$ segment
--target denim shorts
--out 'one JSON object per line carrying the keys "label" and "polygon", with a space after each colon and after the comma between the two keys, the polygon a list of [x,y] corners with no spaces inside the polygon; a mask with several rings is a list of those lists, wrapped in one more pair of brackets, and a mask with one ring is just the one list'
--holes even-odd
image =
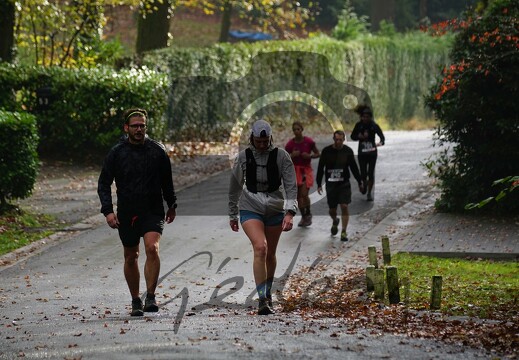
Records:
{"label": "denim shorts", "polygon": [[263,215],[250,211],[246,210],[240,210],[240,223],[242,224],[246,221],[251,219],[255,219],[263,222],[265,226],[277,226],[282,224],[284,217],[284,213],[280,213],[267,217]]}

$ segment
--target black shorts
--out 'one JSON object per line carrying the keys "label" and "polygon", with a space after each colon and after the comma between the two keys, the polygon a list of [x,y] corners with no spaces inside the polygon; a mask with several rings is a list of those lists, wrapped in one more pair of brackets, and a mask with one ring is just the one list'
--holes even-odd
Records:
{"label": "black shorts", "polygon": [[118,212],[117,216],[119,221],[118,233],[124,247],[134,247],[139,245],[141,236],[142,237],[149,232],[157,232],[161,234],[163,230],[165,221],[163,215],[151,214],[152,213],[142,214],[138,214]]}
{"label": "black shorts", "polygon": [[347,204],[351,203],[351,196],[352,194],[351,190],[351,186],[349,182],[345,183],[327,183],[326,185],[327,199],[328,205],[330,209],[334,209],[340,204]]}

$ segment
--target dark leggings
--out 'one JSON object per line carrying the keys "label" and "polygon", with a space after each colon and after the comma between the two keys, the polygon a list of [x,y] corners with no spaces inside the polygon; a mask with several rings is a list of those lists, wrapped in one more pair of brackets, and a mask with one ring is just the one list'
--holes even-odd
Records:
{"label": "dark leggings", "polygon": [[375,168],[377,158],[377,154],[371,154],[369,155],[360,155],[359,154],[358,159],[360,170],[362,181],[366,182],[368,178],[370,182],[374,182],[374,178]]}

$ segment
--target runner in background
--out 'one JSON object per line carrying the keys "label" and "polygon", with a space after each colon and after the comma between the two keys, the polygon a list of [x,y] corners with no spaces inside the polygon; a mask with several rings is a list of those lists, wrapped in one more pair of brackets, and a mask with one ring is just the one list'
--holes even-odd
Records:
{"label": "runner in background", "polygon": [[303,126],[301,122],[297,121],[293,123],[292,128],[295,137],[287,142],[285,149],[290,155],[294,164],[296,174],[298,195],[298,204],[302,217],[297,226],[306,227],[312,225],[312,216],[310,208],[310,199],[308,195],[309,189],[313,186],[314,178],[311,162],[311,158],[318,158],[320,153],[313,139],[303,135]]}
{"label": "runner in background", "polygon": [[[371,110],[368,106],[360,106],[355,110],[360,116],[360,121],[357,122],[351,134],[351,140],[359,141],[358,148],[358,159],[364,190],[363,194],[367,193],[367,201],[373,201],[373,196],[372,192],[375,178],[375,169],[377,158],[377,147],[383,146],[385,142],[385,137],[380,127],[373,119],[373,114]],[[376,144],[375,135],[378,135],[381,141]]]}

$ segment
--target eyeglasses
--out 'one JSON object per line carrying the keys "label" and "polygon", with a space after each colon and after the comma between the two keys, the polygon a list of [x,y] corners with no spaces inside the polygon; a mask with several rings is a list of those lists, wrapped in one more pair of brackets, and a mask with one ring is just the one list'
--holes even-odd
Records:
{"label": "eyeglasses", "polygon": [[146,129],[146,125],[144,124],[132,124],[128,126],[131,128],[134,129],[140,128],[141,129]]}

